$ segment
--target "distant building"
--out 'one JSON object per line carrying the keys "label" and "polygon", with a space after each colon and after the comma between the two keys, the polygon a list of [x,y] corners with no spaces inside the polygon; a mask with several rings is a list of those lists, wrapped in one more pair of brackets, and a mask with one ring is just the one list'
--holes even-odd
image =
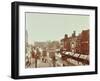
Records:
{"label": "distant building", "polygon": [[25,51],[27,54],[28,42],[28,32],[29,31],[25,30]]}
{"label": "distant building", "polygon": [[35,41],[34,44],[35,47],[39,47],[43,49],[47,47],[47,42],[41,42]]}
{"label": "distant building", "polygon": [[28,43],[28,32],[29,31],[25,30],[25,43]]}

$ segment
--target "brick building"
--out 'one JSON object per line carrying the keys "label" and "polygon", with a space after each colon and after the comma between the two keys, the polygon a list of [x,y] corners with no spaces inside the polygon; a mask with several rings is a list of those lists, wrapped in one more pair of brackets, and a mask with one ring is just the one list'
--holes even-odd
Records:
{"label": "brick building", "polygon": [[89,30],[83,30],[81,34],[81,38],[80,40],[81,48],[80,46],[81,53],[85,54],[89,54]]}
{"label": "brick building", "polygon": [[65,37],[62,39],[61,40],[61,44],[64,50],[65,49],[67,51],[73,52],[76,53],[89,54],[89,30],[84,30],[77,36],[76,37],[76,33],[77,32],[73,31],[72,36],[68,37],[67,33],[66,35],[65,33]]}
{"label": "brick building", "polygon": [[64,35],[66,36],[62,39],[61,40],[61,44],[62,48],[66,50],[66,51],[70,51],[70,41],[67,34]]}

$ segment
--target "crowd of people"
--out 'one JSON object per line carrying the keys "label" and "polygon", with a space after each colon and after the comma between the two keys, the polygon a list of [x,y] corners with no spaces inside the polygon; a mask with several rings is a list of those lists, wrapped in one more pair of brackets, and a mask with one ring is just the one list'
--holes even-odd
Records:
{"label": "crowd of people", "polygon": [[[55,49],[55,51],[49,52],[47,48],[34,47],[30,46],[32,47],[27,47],[27,49],[25,59],[25,67],[27,68],[32,66],[33,64],[35,68],[38,68],[38,61],[40,61],[42,63],[48,63],[49,65],[54,67],[59,66],[63,66],[62,59],[62,57],[60,51]],[[44,67],[45,67],[45,66],[44,65]]]}

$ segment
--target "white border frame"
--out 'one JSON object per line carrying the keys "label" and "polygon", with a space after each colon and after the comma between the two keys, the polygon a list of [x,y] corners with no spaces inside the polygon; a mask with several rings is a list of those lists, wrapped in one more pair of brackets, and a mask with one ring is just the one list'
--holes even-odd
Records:
{"label": "white border frame", "polygon": [[[32,6],[24,6],[20,5],[19,8],[19,40],[20,38],[19,43],[19,74],[20,76],[27,75],[34,75],[49,74],[53,74],[57,73],[55,74],[64,73],[69,73],[84,72],[95,71],[95,38],[94,40],[95,34],[95,10],[81,9],[64,8],[62,8],[48,7]],[[48,68],[33,68],[25,69],[25,12],[39,12],[43,13],[41,12],[50,13],[55,13],[70,14],[79,14],[90,15],[90,41],[91,39],[90,44],[90,65],[88,66],[82,66],[66,67],[59,67],[53,68],[55,67],[50,68],[52,67]]]}

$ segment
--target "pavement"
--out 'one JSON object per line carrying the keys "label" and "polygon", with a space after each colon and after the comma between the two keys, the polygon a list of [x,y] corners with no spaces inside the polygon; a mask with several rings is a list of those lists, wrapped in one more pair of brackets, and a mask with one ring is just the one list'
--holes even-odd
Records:
{"label": "pavement", "polygon": [[[41,68],[44,67],[42,68],[49,67],[54,67],[53,62],[50,58],[50,57],[45,58],[48,59],[46,62],[42,61],[42,57],[41,59],[37,59],[37,68]],[[66,61],[61,61],[63,60],[59,59],[55,62],[55,67],[63,67],[63,65],[66,66],[74,66],[72,64]],[[36,68],[35,65],[35,59],[33,59],[31,65],[27,68]]]}

